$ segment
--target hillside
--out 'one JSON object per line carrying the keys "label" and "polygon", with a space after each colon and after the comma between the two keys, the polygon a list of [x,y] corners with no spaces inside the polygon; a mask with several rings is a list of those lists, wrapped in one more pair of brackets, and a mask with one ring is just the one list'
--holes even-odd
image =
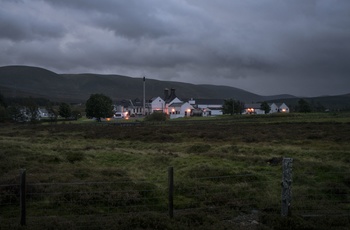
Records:
{"label": "hillside", "polygon": [[[103,93],[109,96],[114,100],[142,98],[143,94],[143,82],[142,78],[134,78],[126,76],[116,75],[84,74],[58,74],[42,68],[26,66],[5,66],[0,68],[0,92],[6,97],[40,97],[59,102],[63,101],[68,102],[85,102],[92,93]],[[163,81],[151,79],[146,79],[146,98],[150,99],[156,96],[164,96],[164,88],[175,88],[178,97],[186,99],[192,98],[199,99],[224,99],[233,98],[248,103],[263,101],[280,102],[284,102],[293,109],[297,105],[299,98],[288,94],[281,95],[261,96],[238,88],[226,86],[206,85],[207,84],[198,85],[186,83],[169,81]],[[318,107],[322,106],[332,110],[350,110],[350,94],[345,95],[308,98],[307,99],[313,107]]]}
{"label": "hillside", "polygon": [[4,67],[0,67],[0,88],[3,93],[5,97],[18,97],[25,96],[40,97],[44,97],[52,99],[66,99],[65,94],[70,91],[70,83],[66,79],[55,73],[51,71],[44,69],[36,67],[18,66],[8,66]]}
{"label": "hillside", "polygon": [[[52,100],[74,102],[85,102],[92,93],[103,93],[109,96],[114,100],[126,98],[127,99],[141,98],[143,94],[143,82],[141,78],[134,78],[125,76],[117,75],[81,74],[58,74],[42,68],[25,66],[6,66],[0,68],[0,91],[7,97],[16,97],[23,96],[44,97]],[[175,88],[177,96],[181,98],[234,98],[240,100],[249,102],[254,101],[260,101],[264,99],[262,96],[233,87],[209,85],[197,85],[186,83],[167,81],[162,81],[151,79],[146,79],[146,97],[149,99],[156,96],[162,96],[164,93],[164,88]]]}
{"label": "hillside", "polygon": [[[346,95],[328,96],[316,97],[306,98],[302,98],[305,100],[309,103],[313,110],[318,111],[332,110],[333,111],[350,111],[350,94],[344,94]],[[270,102],[280,103],[284,102],[285,103],[289,106],[292,111],[297,105],[298,107],[298,102],[301,98],[285,98],[283,99],[279,99],[271,100]]]}

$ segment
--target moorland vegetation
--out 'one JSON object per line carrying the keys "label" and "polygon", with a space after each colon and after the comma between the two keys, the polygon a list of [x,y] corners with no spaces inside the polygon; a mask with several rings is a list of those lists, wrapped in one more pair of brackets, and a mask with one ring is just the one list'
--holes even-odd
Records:
{"label": "moorland vegetation", "polygon": [[[158,122],[138,121],[140,126],[119,126],[119,122],[93,122],[88,119],[52,123],[28,124],[2,123],[0,129],[0,229],[7,229],[350,229],[349,205],[350,197],[350,117],[348,113],[291,113],[287,114],[222,116],[215,118],[190,118]],[[281,217],[281,184],[282,171],[281,162],[284,157],[293,158],[292,210],[290,217]],[[19,226],[19,169],[27,169],[27,227]],[[174,218],[168,216],[168,167],[174,168]]]}

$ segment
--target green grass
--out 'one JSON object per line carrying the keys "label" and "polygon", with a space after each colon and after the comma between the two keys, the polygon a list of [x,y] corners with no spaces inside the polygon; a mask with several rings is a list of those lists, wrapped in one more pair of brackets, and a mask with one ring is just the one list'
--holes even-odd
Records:
{"label": "green grass", "polygon": [[[19,169],[27,169],[28,193],[28,229],[47,229],[50,223],[58,229],[112,228],[125,229],[135,228],[144,229],[164,228],[171,229],[239,229],[240,224],[233,221],[258,209],[260,229],[282,229],[286,223],[295,228],[314,229],[345,229],[349,228],[350,160],[350,117],[346,114],[334,114],[287,114],[268,116],[225,116],[207,119],[190,118],[134,127],[124,127],[82,120],[55,124],[18,125],[12,124],[2,124],[0,128],[0,228],[18,228],[19,199],[18,195]],[[293,192],[292,217],[287,220],[280,217],[281,175],[281,161],[283,157],[294,157],[293,172]],[[167,167],[174,167],[175,192],[174,196],[175,216],[172,220],[167,217]],[[79,225],[70,215],[81,221]],[[41,225],[43,219],[46,225]]]}

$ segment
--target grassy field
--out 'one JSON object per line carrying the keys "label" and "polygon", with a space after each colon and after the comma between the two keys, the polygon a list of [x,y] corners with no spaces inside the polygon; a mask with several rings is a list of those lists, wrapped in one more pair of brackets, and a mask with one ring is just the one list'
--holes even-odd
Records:
{"label": "grassy field", "polygon": [[[350,229],[350,114],[340,113],[318,114],[288,114],[265,116],[224,116],[216,118],[194,118],[168,121],[164,123],[142,123],[138,126],[119,126],[120,121],[99,123],[88,120],[65,122],[58,124],[42,124],[30,125],[0,124],[0,229]],[[287,218],[280,217],[281,203],[281,187],[282,169],[281,164],[283,157],[293,157],[292,215]],[[19,224],[19,169],[27,169],[27,226],[22,228]],[[174,218],[168,218],[168,167],[174,167]]]}

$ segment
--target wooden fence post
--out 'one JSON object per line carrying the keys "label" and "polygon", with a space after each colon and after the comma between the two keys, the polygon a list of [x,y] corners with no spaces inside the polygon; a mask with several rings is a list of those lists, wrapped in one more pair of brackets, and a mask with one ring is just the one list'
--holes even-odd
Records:
{"label": "wooden fence post", "polygon": [[283,158],[282,167],[283,167],[282,184],[281,182],[282,188],[282,200],[281,215],[285,217],[291,215],[291,207],[292,193],[291,189],[292,183],[292,169],[293,159],[291,158]]}
{"label": "wooden fence post", "polygon": [[168,201],[169,217],[172,218],[173,218],[173,194],[174,188],[173,167],[169,167],[168,170]]}
{"label": "wooden fence post", "polygon": [[25,169],[21,169],[20,172],[20,222],[21,226],[27,225],[26,224],[26,171]]}

